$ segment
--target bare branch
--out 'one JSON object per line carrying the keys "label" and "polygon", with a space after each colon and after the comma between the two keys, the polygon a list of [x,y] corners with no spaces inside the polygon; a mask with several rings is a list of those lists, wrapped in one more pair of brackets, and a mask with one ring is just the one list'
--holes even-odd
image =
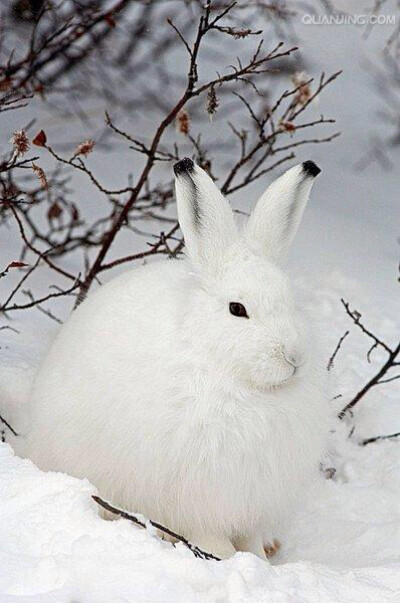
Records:
{"label": "bare branch", "polygon": [[18,436],[18,434],[9,423],[1,414],[0,416],[0,420],[11,432],[14,436]]}
{"label": "bare branch", "polygon": [[371,350],[376,347],[382,348],[386,353],[388,357],[375,374],[362,388],[354,397],[341,411],[338,416],[342,420],[347,413],[351,411],[366,394],[375,386],[393,381],[400,377],[400,375],[385,378],[385,375],[394,367],[398,365],[397,357],[400,353],[400,342],[393,349],[368,329],[360,322],[361,314],[355,310],[350,310],[349,304],[342,299],[342,303],[347,313],[359,329],[368,337],[373,340],[374,344],[368,353],[368,358]]}
{"label": "bare branch", "polygon": [[337,355],[340,350],[343,343],[346,337],[349,335],[350,331],[346,331],[340,338],[336,347],[328,362],[327,367],[327,371],[331,371],[334,365],[334,362]]}
{"label": "bare branch", "polygon": [[400,432],[397,432],[392,434],[386,435],[382,435],[369,438],[363,440],[360,444],[363,446],[368,445],[368,444],[383,440],[392,439],[396,439],[394,438],[400,437]]}
{"label": "bare branch", "polygon": [[147,523],[185,545],[194,555],[195,557],[208,560],[214,560],[219,561],[220,559],[210,553],[204,551],[198,547],[190,543],[187,539],[164,526],[151,520],[146,520],[146,523],[134,515],[123,510],[117,508],[95,495],[92,497],[96,503],[106,510],[121,517],[130,521],[143,528],[147,527]]}

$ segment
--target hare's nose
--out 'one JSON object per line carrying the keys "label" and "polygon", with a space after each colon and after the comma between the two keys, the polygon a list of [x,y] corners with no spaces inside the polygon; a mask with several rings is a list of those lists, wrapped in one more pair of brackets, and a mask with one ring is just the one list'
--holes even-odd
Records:
{"label": "hare's nose", "polygon": [[296,368],[300,367],[303,363],[303,358],[301,353],[297,351],[290,350],[284,350],[284,356],[286,361],[295,368]]}

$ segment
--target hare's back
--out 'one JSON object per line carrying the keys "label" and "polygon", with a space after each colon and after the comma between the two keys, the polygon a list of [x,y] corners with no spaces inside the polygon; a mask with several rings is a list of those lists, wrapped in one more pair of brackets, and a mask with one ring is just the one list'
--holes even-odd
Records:
{"label": "hare's back", "polygon": [[176,354],[174,348],[181,309],[185,302],[182,297],[188,290],[187,268],[184,261],[173,260],[159,262],[125,273],[100,288],[83,302],[62,327],[36,377],[31,398],[31,419],[29,429],[18,450],[21,454],[29,456],[41,469],[62,470],[79,477],[88,477],[99,487],[102,483],[102,472],[109,470],[110,458],[114,464],[115,480],[120,475],[118,467],[130,457],[137,459],[144,433],[156,437],[155,430],[160,416],[168,410],[168,396],[165,392],[171,387],[170,383],[174,368],[171,364]]}
{"label": "hare's back", "polygon": [[[90,343],[98,342],[102,347],[105,343],[109,348],[115,342],[131,348],[143,347],[148,339],[151,346],[157,345],[158,334],[168,338],[170,331],[178,326],[182,308],[186,306],[184,297],[188,294],[188,277],[187,264],[183,261],[172,260],[170,261],[161,261],[124,273],[99,289],[84,302],[71,317],[64,330],[65,337],[74,332],[82,343],[82,337]],[[111,340],[101,341],[100,333],[109,334]]]}
{"label": "hare's back", "polygon": [[185,304],[184,296],[188,293],[188,280],[186,262],[172,260],[159,262],[130,271],[114,279],[91,295],[72,315],[68,321],[61,329],[36,379],[35,397],[43,399],[54,397],[54,393],[75,399],[99,398],[120,399],[125,397],[131,388],[143,388],[154,382],[155,375],[167,370],[167,363],[171,361],[177,333]]}

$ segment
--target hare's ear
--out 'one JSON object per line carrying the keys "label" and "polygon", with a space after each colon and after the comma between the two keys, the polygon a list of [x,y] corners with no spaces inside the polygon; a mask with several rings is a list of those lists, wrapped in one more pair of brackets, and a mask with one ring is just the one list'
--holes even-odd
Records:
{"label": "hare's ear", "polygon": [[255,250],[276,262],[283,260],[297,231],[315,178],[321,171],[313,161],[307,161],[290,169],[270,185],[257,203],[246,225],[245,236],[249,243]]}
{"label": "hare's ear", "polygon": [[214,270],[217,266],[223,250],[237,237],[237,231],[233,214],[228,202],[221,193],[211,178],[189,158],[185,158],[174,165],[177,205],[179,222],[185,239],[186,250],[192,262],[203,270]]}

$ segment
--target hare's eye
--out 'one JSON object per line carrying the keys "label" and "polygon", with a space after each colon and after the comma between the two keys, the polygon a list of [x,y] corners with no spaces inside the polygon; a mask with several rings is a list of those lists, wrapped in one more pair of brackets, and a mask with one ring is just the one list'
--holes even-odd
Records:
{"label": "hare's eye", "polygon": [[243,304],[242,304],[238,302],[230,302],[229,307],[230,313],[235,316],[249,318],[246,309]]}

